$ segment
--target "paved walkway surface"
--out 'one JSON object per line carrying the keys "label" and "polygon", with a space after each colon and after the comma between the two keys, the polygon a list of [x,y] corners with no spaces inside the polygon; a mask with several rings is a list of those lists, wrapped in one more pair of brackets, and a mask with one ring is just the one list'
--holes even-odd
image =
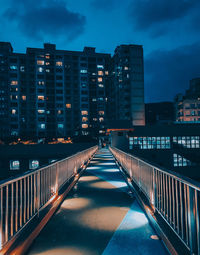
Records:
{"label": "paved walkway surface", "polygon": [[163,255],[168,254],[163,244],[156,236],[145,215],[129,189],[110,152],[106,148],[97,152],[97,153],[80,179],[78,183],[70,194],[62,204],[60,208],[45,227],[29,249],[28,254],[33,255],[37,254],[44,255],[62,255],[66,254],[73,255],[95,255],[99,254],[108,255],[128,254],[145,255]]}

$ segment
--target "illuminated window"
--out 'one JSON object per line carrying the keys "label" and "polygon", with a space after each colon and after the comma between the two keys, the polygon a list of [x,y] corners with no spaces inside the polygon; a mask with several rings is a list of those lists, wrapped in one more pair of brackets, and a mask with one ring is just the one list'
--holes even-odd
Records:
{"label": "illuminated window", "polygon": [[50,73],[50,69],[46,69],[46,72],[49,73]]}
{"label": "illuminated window", "polygon": [[38,100],[40,100],[44,101],[44,96],[40,95],[38,96]]}
{"label": "illuminated window", "polygon": [[82,120],[82,122],[87,122],[88,120],[88,118],[87,117],[83,117]]}
{"label": "illuminated window", "polygon": [[84,115],[88,115],[88,111],[81,111],[81,114]]}
{"label": "illuminated window", "polygon": [[88,124],[82,124],[82,128],[88,128]]}
{"label": "illuminated window", "polygon": [[97,118],[93,118],[93,121],[97,121]]}
{"label": "illuminated window", "polygon": [[104,115],[104,111],[99,111],[99,115]]}
{"label": "illuminated window", "polygon": [[64,124],[60,123],[59,122],[58,127],[59,129],[63,129],[64,128]]}
{"label": "illuminated window", "polygon": [[35,169],[39,167],[39,161],[37,160],[29,160],[29,169]]}
{"label": "illuminated window", "polygon": [[71,104],[66,104],[66,108],[70,109],[71,108]]}
{"label": "illuminated window", "polygon": [[43,72],[44,69],[41,67],[39,67],[38,70],[38,72]]}
{"label": "illuminated window", "polygon": [[93,103],[94,102],[98,100],[96,98],[92,98]]}
{"label": "illuminated window", "polygon": [[38,85],[44,85],[46,83],[43,81],[38,81]]}
{"label": "illuminated window", "polygon": [[98,77],[98,82],[102,82],[103,81],[102,77]]}
{"label": "illuminated window", "polygon": [[22,100],[25,101],[26,100],[26,96],[24,95],[22,95]]}
{"label": "illuminated window", "polygon": [[37,65],[44,65],[44,60],[37,60]]}
{"label": "illuminated window", "polygon": [[59,115],[62,114],[62,110],[58,110],[57,112]]}
{"label": "illuminated window", "polygon": [[126,66],[125,65],[124,70],[128,70],[130,69]]}
{"label": "illuminated window", "polygon": [[104,69],[104,66],[102,65],[97,65],[97,68],[102,69]]}
{"label": "illuminated window", "polygon": [[99,87],[103,88],[105,86],[102,84],[98,84]]}
{"label": "illuminated window", "polygon": [[46,124],[42,123],[40,124],[39,125],[40,130],[41,129],[45,129],[45,125]]}
{"label": "illuminated window", "polygon": [[11,83],[11,85],[18,85],[18,81],[14,80],[12,80]]}
{"label": "illuminated window", "polygon": [[80,69],[80,73],[87,73],[87,70],[86,69],[82,69],[81,71]]}
{"label": "illuminated window", "polygon": [[20,66],[20,71],[23,72],[25,71],[25,67],[24,66]]}
{"label": "illuminated window", "polygon": [[11,160],[10,163],[10,170],[19,170],[20,168],[20,162],[17,160]]}
{"label": "illuminated window", "polygon": [[103,116],[102,118],[101,116],[99,119],[100,122],[103,122],[104,120]]}
{"label": "illuminated window", "polygon": [[105,75],[108,75],[110,73],[107,71],[105,71]]}
{"label": "illuminated window", "polygon": [[46,62],[46,65],[50,65],[50,62]]}
{"label": "illuminated window", "polygon": [[12,114],[16,114],[17,110],[16,109],[12,109],[11,112]]}
{"label": "illuminated window", "polygon": [[17,66],[13,65],[11,65],[10,68],[12,70],[17,70]]}
{"label": "illuminated window", "polygon": [[41,109],[38,109],[38,113],[41,114],[45,113],[45,110]]}
{"label": "illuminated window", "polygon": [[62,66],[63,64],[63,62],[61,61],[57,61],[56,64],[56,66]]}
{"label": "illuminated window", "polygon": [[98,75],[101,76],[103,76],[103,74],[104,76],[103,71],[98,71]]}
{"label": "illuminated window", "polygon": [[50,54],[46,54],[45,58],[48,59],[50,59]]}

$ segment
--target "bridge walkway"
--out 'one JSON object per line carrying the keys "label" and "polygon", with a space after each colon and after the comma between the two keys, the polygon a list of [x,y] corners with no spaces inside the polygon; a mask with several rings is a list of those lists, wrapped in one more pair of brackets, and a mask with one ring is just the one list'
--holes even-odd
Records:
{"label": "bridge walkway", "polygon": [[78,255],[82,254],[89,255],[98,255],[96,254],[110,255],[127,254],[146,255],[154,254],[163,255],[168,254],[161,240],[158,239],[147,218],[125,181],[123,176],[115,162],[111,153],[106,149],[100,149],[97,153],[86,169],[71,193],[66,198],[58,210],[41,232],[32,245],[27,253],[30,255],[62,255],[66,254],[73,255]]}

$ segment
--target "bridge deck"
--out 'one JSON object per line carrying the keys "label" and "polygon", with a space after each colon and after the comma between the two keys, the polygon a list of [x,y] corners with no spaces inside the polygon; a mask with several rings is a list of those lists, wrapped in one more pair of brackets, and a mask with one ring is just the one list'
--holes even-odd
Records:
{"label": "bridge deck", "polygon": [[95,156],[71,193],[62,204],[60,208],[45,227],[29,249],[28,254],[59,255],[66,254],[75,255],[84,254],[88,255],[93,254],[113,255],[122,254],[143,254],[168,254],[162,242],[156,238],[156,236],[145,215],[129,189],[110,152],[105,149],[101,149]]}

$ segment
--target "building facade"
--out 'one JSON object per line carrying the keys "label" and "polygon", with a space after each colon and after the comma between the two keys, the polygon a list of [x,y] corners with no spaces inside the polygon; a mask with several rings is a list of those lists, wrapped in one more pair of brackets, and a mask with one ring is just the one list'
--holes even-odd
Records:
{"label": "building facade", "polygon": [[175,97],[176,118],[176,121],[179,122],[184,122],[188,123],[188,122],[192,123],[195,122],[200,123],[200,78],[195,78],[190,81],[190,86],[188,90],[186,91],[185,95],[179,94]]}
{"label": "building facade", "polygon": [[77,135],[89,135],[96,136],[105,135],[106,121],[110,119],[134,119],[133,124],[144,124],[144,93],[143,60],[142,47],[134,45],[118,46],[112,59],[111,54],[96,53],[95,48],[91,47],[85,47],[83,51],[75,51],[57,50],[55,44],[44,44],[44,48],[27,48],[25,54],[14,53],[10,43],[2,42],[0,45],[0,88],[1,97],[0,106],[1,138],[13,136],[25,139],[42,138],[54,138],[67,137]]}

